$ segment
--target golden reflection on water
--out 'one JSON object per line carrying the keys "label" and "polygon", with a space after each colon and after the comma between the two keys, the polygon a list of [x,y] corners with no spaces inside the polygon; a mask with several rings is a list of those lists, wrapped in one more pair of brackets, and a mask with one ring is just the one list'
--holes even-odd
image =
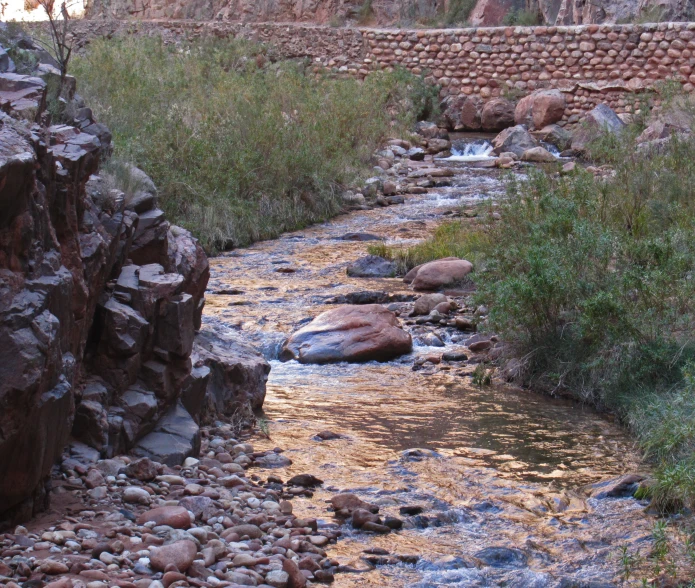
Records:
{"label": "golden reflection on water", "polygon": [[[412,586],[424,578],[427,586],[540,585],[545,573],[552,582],[566,574],[591,573],[613,577],[617,564],[613,555],[621,538],[647,534],[650,523],[635,500],[587,502],[580,486],[640,468],[639,459],[623,432],[613,423],[576,403],[552,399],[508,386],[475,388],[467,369],[437,370],[430,374],[412,371],[412,356],[384,364],[309,366],[273,361],[264,410],[270,424],[271,439],[255,439],[257,449],[283,448],[294,464],[273,472],[284,478],[301,473],[313,473],[326,482],[311,499],[294,499],[295,512],[333,524],[326,502],[337,491],[350,490],[379,505],[383,513],[399,516],[400,505],[423,504],[428,528],[411,528],[386,536],[367,536],[343,527],[346,536],[329,552],[343,563],[365,568],[360,552],[368,547],[382,547],[393,553],[418,555],[428,562],[449,555],[470,555],[489,545],[517,546],[531,555],[527,571],[462,570],[427,572],[404,565],[380,567],[365,574],[338,574],[334,586]],[[212,260],[205,319],[212,327],[234,329],[272,355],[286,335],[315,315],[331,307],[324,302],[335,295],[361,290],[409,293],[398,279],[363,280],[345,276],[346,264],[366,253],[367,243],[339,240],[342,234],[360,231],[378,234],[391,243],[409,243],[425,237],[441,219],[441,212],[480,196],[482,185],[488,193],[501,189],[496,178],[480,175],[462,180],[461,185],[434,195],[409,197],[405,205],[356,213]],[[402,452],[413,447],[436,451],[435,457],[414,461],[403,459]],[[345,438],[321,442],[314,436],[327,429]],[[519,574],[530,574],[536,583],[519,584]],[[431,348],[416,348],[413,354],[433,352]]]}

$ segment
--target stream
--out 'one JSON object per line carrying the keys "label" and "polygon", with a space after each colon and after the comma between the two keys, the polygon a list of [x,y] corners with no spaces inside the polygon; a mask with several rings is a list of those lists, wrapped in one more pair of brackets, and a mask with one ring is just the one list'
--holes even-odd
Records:
{"label": "stream", "polygon": [[[341,239],[350,232],[377,234],[389,244],[412,244],[427,237],[445,218],[503,192],[504,187],[497,170],[463,169],[448,186],[405,197],[405,204],[353,212],[319,225],[213,259],[204,321],[218,330],[233,330],[262,350],[272,365],[264,408],[271,439],[254,438],[256,449],[283,448],[292,466],[256,472],[263,478],[273,474],[285,479],[300,473],[313,473],[325,482],[311,497],[293,500],[296,514],[317,519],[321,527],[341,524],[328,509],[327,500],[339,491],[350,491],[381,508],[381,513],[404,519],[404,529],[384,536],[356,531],[342,523],[343,538],[328,551],[343,566],[333,586],[432,587],[436,586],[593,587],[618,585],[620,576],[619,547],[649,540],[653,522],[644,513],[644,505],[631,498],[593,499],[581,491],[582,486],[641,469],[640,458],[625,433],[607,418],[573,402],[546,397],[509,385],[475,386],[471,377],[475,365],[464,363],[417,366],[419,357],[462,351],[469,334],[441,327],[429,329],[440,339],[423,337],[422,325],[406,325],[415,340],[412,354],[387,363],[308,365],[276,360],[283,339],[316,315],[333,307],[331,299],[354,292],[376,291],[413,296],[399,278],[370,279],[350,278],[344,273],[349,263],[366,254],[368,243]],[[338,438],[322,440],[317,433],[330,430]],[[402,515],[400,507],[416,507]],[[394,302],[396,310],[408,304]]]}

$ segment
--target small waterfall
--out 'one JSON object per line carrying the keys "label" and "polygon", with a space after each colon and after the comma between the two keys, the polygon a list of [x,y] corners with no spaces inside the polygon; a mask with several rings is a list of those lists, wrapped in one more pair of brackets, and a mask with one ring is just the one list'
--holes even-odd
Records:
{"label": "small waterfall", "polygon": [[560,150],[555,145],[545,142],[541,141],[541,146],[544,148],[556,158],[560,158],[561,154]]}
{"label": "small waterfall", "polygon": [[453,155],[447,159],[451,161],[478,161],[488,159],[492,157],[493,147],[490,142],[484,139],[479,139],[472,141],[458,140],[453,143],[451,151]]}

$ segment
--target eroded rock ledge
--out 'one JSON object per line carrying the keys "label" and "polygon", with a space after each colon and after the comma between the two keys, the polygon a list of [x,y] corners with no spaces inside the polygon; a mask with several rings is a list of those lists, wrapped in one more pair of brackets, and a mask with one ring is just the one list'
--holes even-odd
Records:
{"label": "eroded rock ledge", "polygon": [[53,466],[68,445],[70,453],[82,460],[132,452],[173,466],[200,449],[200,423],[263,403],[269,366],[259,354],[236,341],[209,333],[198,335],[209,271],[205,252],[187,230],[169,224],[157,205],[156,188],[140,170],[129,170],[140,179],[137,193],[125,195],[97,175],[101,157],[109,148],[110,132],[95,122],[88,108],[78,108],[74,124],[52,124],[46,109],[46,83],[42,78],[0,73],[0,383],[0,522],[15,522],[27,518],[47,504],[46,482]]}

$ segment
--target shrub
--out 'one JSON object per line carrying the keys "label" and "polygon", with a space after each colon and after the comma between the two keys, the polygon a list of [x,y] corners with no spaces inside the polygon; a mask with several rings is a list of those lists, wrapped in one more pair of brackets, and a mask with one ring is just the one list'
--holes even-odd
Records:
{"label": "shrub", "polygon": [[525,10],[513,9],[505,15],[503,19],[503,25],[508,26],[533,26],[543,24],[543,17],[539,10]]}
{"label": "shrub", "polygon": [[113,131],[116,157],[141,167],[153,178],[159,189],[163,208],[172,221],[194,231],[209,252],[271,237],[329,217],[340,209],[340,191],[368,171],[371,155],[384,138],[401,133],[415,121],[414,113],[431,111],[432,92],[421,79],[401,71],[370,75],[364,83],[306,74],[304,62],[267,64],[273,58],[264,47],[243,42],[211,39],[174,46],[155,39],[129,38],[122,40],[100,40],[93,43],[87,52],[74,60],[74,73],[81,82],[81,92],[97,115]]}
{"label": "shrub", "polygon": [[381,242],[367,248],[370,254],[385,257],[397,263],[399,273],[404,273],[416,266],[433,260],[448,257],[458,257],[467,259],[477,264],[484,263],[484,253],[489,245],[489,233],[483,226],[464,221],[455,221],[441,224],[429,239],[411,247],[403,248],[389,246]]}
{"label": "shrub", "polygon": [[459,26],[466,25],[471,14],[476,4],[476,0],[451,0],[448,10],[445,16],[444,21],[447,26]]}
{"label": "shrub", "polygon": [[552,177],[541,172],[532,173],[526,183],[510,181],[507,199],[500,206],[502,221],[491,227],[485,267],[477,274],[479,298],[490,306],[490,325],[516,346],[518,354],[526,358],[526,383],[548,391],[569,393],[581,399],[617,412],[635,431],[648,456],[659,464],[654,504],[671,507],[694,502],[695,482],[692,471],[695,430],[695,389],[692,375],[695,350],[691,335],[695,322],[695,225],[694,219],[695,195],[695,140],[674,137],[661,154],[640,155],[629,140],[603,149],[615,166],[615,176],[602,181],[583,171],[569,177]]}

